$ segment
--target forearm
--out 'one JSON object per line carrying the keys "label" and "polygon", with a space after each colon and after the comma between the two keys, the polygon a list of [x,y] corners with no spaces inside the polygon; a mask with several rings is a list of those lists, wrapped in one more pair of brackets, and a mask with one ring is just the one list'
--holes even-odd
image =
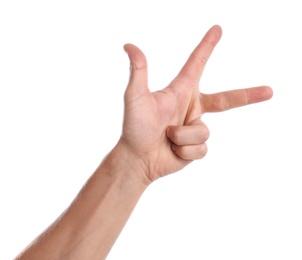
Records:
{"label": "forearm", "polygon": [[118,147],[109,154],[91,177],[70,206],[55,223],[51,226],[22,254],[17,259],[23,260],[26,259],[74,259],[105,259],[111,248],[124,226],[132,212],[140,197],[148,185],[148,181],[144,179],[142,172],[143,170],[131,154],[122,148]]}

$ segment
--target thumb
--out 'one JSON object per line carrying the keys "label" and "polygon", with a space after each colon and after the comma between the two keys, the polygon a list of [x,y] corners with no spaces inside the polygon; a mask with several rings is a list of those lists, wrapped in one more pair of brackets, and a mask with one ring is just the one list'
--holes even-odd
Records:
{"label": "thumb", "polygon": [[134,99],[149,91],[148,88],[148,79],[147,62],[146,58],[144,54],[139,48],[132,44],[128,44],[124,45],[124,51],[128,54],[130,61],[130,76],[128,85],[126,90],[125,97],[127,99]]}

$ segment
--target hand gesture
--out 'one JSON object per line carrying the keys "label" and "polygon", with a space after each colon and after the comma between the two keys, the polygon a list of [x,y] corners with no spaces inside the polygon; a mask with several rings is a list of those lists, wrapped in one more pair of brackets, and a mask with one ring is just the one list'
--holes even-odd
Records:
{"label": "hand gesture", "polygon": [[124,48],[130,58],[131,70],[130,77],[124,98],[125,106],[123,128],[122,134],[118,144],[123,146],[136,158],[146,177],[151,181],[181,169],[192,161],[204,157],[207,151],[206,142],[209,136],[209,131],[206,125],[200,120],[203,113],[224,111],[233,108],[267,100],[272,97],[272,90],[265,86],[229,91],[212,94],[204,94],[199,92],[199,82],[206,64],[211,54],[222,35],[221,28],[215,24],[205,35],[201,41],[191,54],[182,69],[169,85],[161,90],[151,93],[148,88],[147,61],[142,51],[132,44],[126,44]]}

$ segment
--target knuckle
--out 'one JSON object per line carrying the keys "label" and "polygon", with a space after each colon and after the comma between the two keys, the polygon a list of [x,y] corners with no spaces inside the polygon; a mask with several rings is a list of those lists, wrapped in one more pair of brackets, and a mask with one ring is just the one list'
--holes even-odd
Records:
{"label": "knuckle", "polygon": [[230,107],[230,102],[227,96],[228,95],[221,95],[219,101],[219,105],[221,109],[222,110],[224,111],[229,109]]}
{"label": "knuckle", "polygon": [[214,48],[216,44],[214,43],[216,42],[207,39],[203,39],[203,44],[210,46],[212,48]]}
{"label": "knuckle", "polygon": [[199,63],[203,64],[201,65],[206,65],[206,64],[208,60],[205,56],[198,56],[197,54],[193,53],[192,52],[191,57]]}
{"label": "knuckle", "polygon": [[197,135],[196,141],[200,142],[198,143],[203,143],[208,140],[209,136],[210,136],[210,132],[208,128],[205,124],[201,123],[203,124],[198,125],[198,128],[196,128],[196,131],[198,131],[196,137]]}
{"label": "knuckle", "polygon": [[206,154],[207,152],[207,148],[206,144],[203,144],[196,146],[196,153],[197,159],[199,159],[203,158]]}
{"label": "knuckle", "polygon": [[202,139],[203,141],[207,141],[210,135],[210,132],[207,126],[204,125],[202,128],[201,135],[202,133]]}

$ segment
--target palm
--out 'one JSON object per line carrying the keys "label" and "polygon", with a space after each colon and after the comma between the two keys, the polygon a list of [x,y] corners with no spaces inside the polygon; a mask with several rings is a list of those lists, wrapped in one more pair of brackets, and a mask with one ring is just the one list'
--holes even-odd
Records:
{"label": "palm", "polygon": [[[149,170],[150,173],[155,172],[160,176],[178,170],[186,165],[189,161],[181,159],[171,150],[171,143],[166,136],[165,130],[170,125],[183,125],[185,120],[185,112],[189,106],[190,100],[184,100],[180,101],[170,89],[167,88],[163,90],[155,92],[150,95],[146,95],[129,104],[125,112],[125,117],[123,131],[123,135],[131,150],[141,157],[146,157],[148,167],[154,168]],[[183,104],[181,108],[179,108],[179,104]]]}
{"label": "palm", "polygon": [[128,52],[131,61],[132,71],[128,87],[125,93],[125,111],[122,140],[132,152],[141,158],[148,167],[148,177],[152,180],[178,170],[192,161],[177,155],[171,148],[171,140],[167,138],[166,129],[170,126],[187,126],[201,124],[199,118],[204,112],[221,111],[231,108],[261,101],[268,99],[272,94],[270,89],[266,87],[261,87],[249,89],[231,91],[209,95],[199,94],[199,80],[201,76],[205,65],[221,35],[221,29],[217,26],[213,26],[208,32],[192,54],[176,78],[172,81],[170,85],[162,90],[152,93],[148,90],[147,75],[147,65],[146,60],[142,52],[136,47],[132,45],[126,45],[125,48]]}

